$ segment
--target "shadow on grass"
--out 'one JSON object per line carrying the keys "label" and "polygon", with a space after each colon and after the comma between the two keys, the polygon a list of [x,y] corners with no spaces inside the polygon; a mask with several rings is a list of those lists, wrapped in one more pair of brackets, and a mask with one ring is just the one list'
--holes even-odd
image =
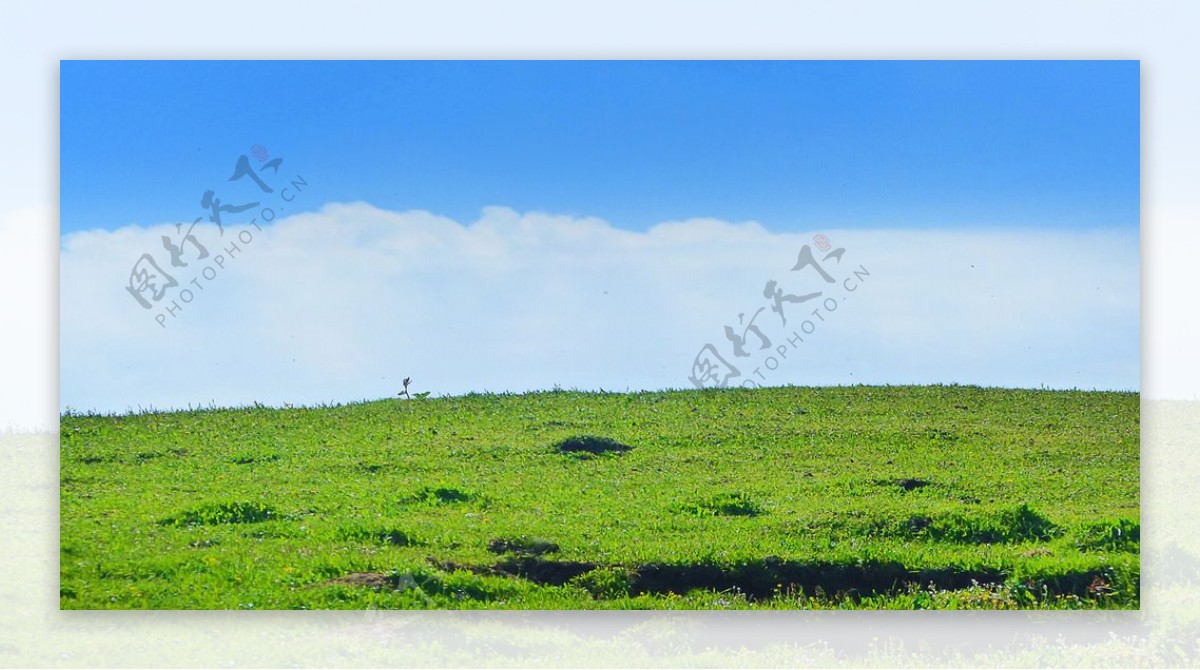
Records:
{"label": "shadow on grass", "polygon": [[[540,585],[559,586],[587,581],[589,575],[620,572],[628,577],[621,580],[610,580],[621,584],[621,593],[610,593],[607,597],[672,594],[685,595],[693,590],[723,591],[736,590],[751,600],[767,599],[784,592],[822,593],[837,597],[861,597],[899,594],[913,587],[956,590],[979,586],[1000,586],[1009,582],[1009,573],[1000,569],[951,567],[931,569],[911,569],[898,562],[871,561],[852,564],[786,561],[772,557],[734,565],[649,563],[630,567],[605,565],[583,561],[550,560],[532,556],[509,557],[491,566],[473,566],[430,560],[431,564],[443,571],[467,570],[475,573],[521,578]],[[1070,571],[1022,580],[1022,588],[1048,596],[1065,595],[1093,598],[1097,596],[1097,584],[1109,584],[1115,577],[1105,571]]]}
{"label": "shadow on grass", "polygon": [[561,453],[584,457],[612,454],[621,454],[629,451],[634,448],[607,437],[587,436],[577,436],[562,440],[555,445],[555,450]]}

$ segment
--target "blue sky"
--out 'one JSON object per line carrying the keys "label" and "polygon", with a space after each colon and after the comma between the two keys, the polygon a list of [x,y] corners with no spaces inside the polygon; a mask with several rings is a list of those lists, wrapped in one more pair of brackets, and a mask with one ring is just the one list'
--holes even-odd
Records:
{"label": "blue sky", "polygon": [[619,227],[641,231],[658,222],[698,217],[757,221],[775,232],[825,227],[1026,226],[1049,228],[1137,227],[1139,219],[1139,65],[1136,61],[854,62],[544,62],[64,61],[61,66],[61,232],[191,220],[204,189],[219,188],[235,157],[260,143],[320,186],[324,202],[364,201],[389,210],[422,209],[467,222],[488,205],[602,218]]}
{"label": "blue sky", "polygon": [[[697,362],[723,357],[728,384],[931,384],[1132,390],[1140,386],[1139,66],[1138,62],[63,62],[61,74],[60,407],[120,411],[143,407],[340,402],[393,396],[410,375],[416,392],[443,394],[564,388],[626,390],[692,387]],[[257,209],[193,228],[197,242],[172,260],[162,240],[181,239],[173,224],[204,216],[199,199],[210,188],[229,205],[257,198],[278,215],[269,226],[247,226]],[[227,182],[238,158],[258,144],[283,161],[270,183],[304,177],[294,199]],[[846,253],[825,261],[829,275],[863,284],[857,291],[792,266],[819,232]],[[756,317],[771,345],[739,353],[730,337]],[[771,311],[770,290],[788,294],[793,321]],[[820,315],[806,299],[823,290]]]}

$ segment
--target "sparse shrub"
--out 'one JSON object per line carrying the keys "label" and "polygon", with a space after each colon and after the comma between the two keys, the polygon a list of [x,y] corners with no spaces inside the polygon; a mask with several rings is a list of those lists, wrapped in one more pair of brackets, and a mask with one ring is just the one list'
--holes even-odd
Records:
{"label": "sparse shrub", "polygon": [[873,481],[880,486],[895,486],[907,492],[917,490],[932,485],[931,481],[917,478],[904,478],[900,479],[877,479]]}
{"label": "sparse shrub", "polygon": [[907,528],[914,534],[919,533],[930,527],[933,521],[930,517],[918,515],[910,517],[907,521]]}
{"label": "sparse shrub", "polygon": [[275,453],[258,454],[254,453],[238,453],[229,458],[230,462],[240,465],[244,465],[256,463],[262,463],[278,461],[281,458],[279,454]]}
{"label": "sparse shrub", "polygon": [[555,543],[545,539],[522,536],[515,538],[497,538],[490,540],[487,547],[490,552],[499,554],[506,553],[512,553],[528,555],[541,555],[549,553],[557,553],[561,548]]}
{"label": "sparse shrub", "polygon": [[412,546],[422,544],[411,535],[401,530],[393,528],[385,528],[381,529],[373,528],[352,527],[339,530],[339,537],[344,540],[359,542],[388,544],[396,546]]}
{"label": "sparse shrub", "polygon": [[477,494],[459,489],[447,487],[422,487],[408,498],[408,502],[431,504],[446,504],[466,502],[476,499]]}
{"label": "sparse shrub", "polygon": [[764,508],[743,492],[734,492],[730,493],[722,493],[703,501],[682,505],[680,511],[701,516],[756,516],[765,512]]}
{"label": "sparse shrub", "polygon": [[91,454],[79,456],[77,458],[79,462],[85,464],[116,463],[121,460],[118,455],[111,453],[91,453]]}
{"label": "sparse shrub", "polygon": [[929,486],[931,482],[917,478],[907,478],[903,479],[897,480],[893,483],[906,491],[911,491]]}
{"label": "sparse shrub", "polygon": [[1072,534],[1078,547],[1084,550],[1117,551],[1137,551],[1140,546],[1140,523],[1129,519],[1122,518],[1085,523],[1075,528]]}
{"label": "sparse shrub", "polygon": [[[269,522],[257,527],[253,530],[244,532],[240,536],[247,538],[258,540],[294,538],[307,537],[307,527],[283,522]],[[280,517],[285,520],[288,517]]]}
{"label": "sparse shrub", "polygon": [[570,579],[569,583],[582,588],[595,598],[606,599],[620,598],[629,595],[632,582],[632,577],[627,569],[619,567],[600,567]]}
{"label": "sparse shrub", "polygon": [[944,429],[933,427],[929,427],[924,432],[925,437],[931,440],[941,443],[953,443],[958,441],[959,437],[956,433]]}
{"label": "sparse shrub", "polygon": [[257,523],[278,518],[278,513],[273,507],[264,503],[248,502],[227,502],[205,504],[184,512],[178,516],[165,519],[159,522],[163,525],[207,525],[249,523]]}
{"label": "sparse shrub", "polygon": [[1048,519],[1026,504],[994,511],[970,514],[954,513],[936,518],[920,531],[933,539],[984,544],[1050,540],[1058,531],[1057,526]]}
{"label": "sparse shrub", "polygon": [[586,435],[567,438],[557,443],[555,449],[561,453],[575,455],[584,457],[608,454],[620,454],[630,451],[633,447],[621,443],[611,438]]}

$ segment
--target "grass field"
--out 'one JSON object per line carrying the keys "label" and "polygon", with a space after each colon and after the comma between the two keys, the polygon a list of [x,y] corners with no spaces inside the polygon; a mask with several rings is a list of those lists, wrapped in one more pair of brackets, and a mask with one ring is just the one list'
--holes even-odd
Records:
{"label": "grass field", "polygon": [[280,608],[1137,608],[1139,604],[1139,394],[1130,393],[986,389],[960,386],[859,387],[617,393],[570,392],[396,400],[304,409],[244,408],[113,416],[66,414],[61,418],[60,601],[61,608],[275,609]]}

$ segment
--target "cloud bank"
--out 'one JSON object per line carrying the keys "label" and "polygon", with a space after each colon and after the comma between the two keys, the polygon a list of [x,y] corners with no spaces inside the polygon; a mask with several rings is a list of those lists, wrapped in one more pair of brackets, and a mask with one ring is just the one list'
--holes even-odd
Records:
{"label": "cloud bank", "polygon": [[[757,224],[700,219],[661,223],[644,232],[625,231],[599,219],[486,208],[475,222],[462,223],[421,211],[395,212],[350,202],[255,227],[199,225],[192,232],[209,257],[200,260],[198,246],[181,245],[181,267],[173,266],[161,238],[180,239],[174,225],[74,233],[61,238],[61,407],[99,411],[215,405],[341,402],[395,395],[408,375],[414,390],[445,394],[563,388],[626,390],[692,387],[693,362],[706,344],[739,372],[728,384],[954,383],[1028,387],[1130,389],[1139,388],[1139,240],[1135,231],[1080,232],[997,229],[815,230],[805,234],[774,233]],[[145,310],[127,288],[134,263],[146,252],[177,282]],[[774,310],[763,288],[772,279],[785,296],[823,295]],[[832,283],[811,266],[792,271],[806,244]],[[842,255],[828,258],[812,238],[822,232]],[[744,339],[745,356],[737,356],[725,326]]]}

